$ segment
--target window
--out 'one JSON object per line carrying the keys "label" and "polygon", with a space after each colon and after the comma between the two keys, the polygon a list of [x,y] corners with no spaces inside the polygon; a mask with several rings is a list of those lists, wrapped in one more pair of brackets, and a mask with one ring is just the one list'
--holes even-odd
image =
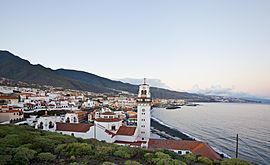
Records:
{"label": "window", "polygon": [[49,122],[49,126],[50,130],[52,128],[54,128],[54,123],[53,125],[52,121]]}
{"label": "window", "polygon": [[74,133],[71,133],[71,136],[74,136]]}
{"label": "window", "polygon": [[182,151],[178,151],[178,154],[182,155]]}
{"label": "window", "polygon": [[43,122],[40,122],[39,126],[38,127],[39,129],[43,129]]}
{"label": "window", "polygon": [[142,125],[140,126],[144,128],[145,126],[146,125]]}
{"label": "window", "polygon": [[141,134],[145,134],[145,132],[143,131],[141,131]]}
{"label": "window", "polygon": [[114,125],[113,124],[111,130],[115,131],[116,130],[116,126]]}
{"label": "window", "polygon": [[189,154],[191,152],[187,151],[186,150],[186,154]]}
{"label": "window", "polygon": [[142,112],[145,112],[145,109],[142,109]]}
{"label": "window", "polygon": [[145,121],[145,119],[142,119],[142,121]]}
{"label": "window", "polygon": [[142,113],[142,115],[145,115],[145,113]]}
{"label": "window", "polygon": [[142,90],[141,93],[141,95],[146,95],[147,93],[147,91],[146,90]]}

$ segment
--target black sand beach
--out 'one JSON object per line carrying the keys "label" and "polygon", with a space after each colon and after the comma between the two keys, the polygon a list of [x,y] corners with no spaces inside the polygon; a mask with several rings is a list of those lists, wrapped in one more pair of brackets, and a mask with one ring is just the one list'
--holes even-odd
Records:
{"label": "black sand beach", "polygon": [[[166,134],[171,136],[171,137],[175,137],[179,138],[183,140],[196,140],[192,138],[175,129],[169,127],[160,123],[154,119],[152,117],[151,119],[151,127],[152,127],[156,130],[163,132],[167,133]],[[169,136],[163,135],[165,134],[155,133],[163,137],[164,138],[169,138]]]}

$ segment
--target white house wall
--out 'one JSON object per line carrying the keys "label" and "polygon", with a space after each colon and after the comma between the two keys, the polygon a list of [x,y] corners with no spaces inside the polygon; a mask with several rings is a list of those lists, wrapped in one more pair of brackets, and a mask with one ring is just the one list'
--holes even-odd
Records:
{"label": "white house wall", "polygon": [[117,131],[121,125],[122,127],[122,121],[116,122],[99,122],[95,121],[96,124],[100,125],[106,129],[109,130],[111,130],[112,126],[114,125]]}
{"label": "white house wall", "polygon": [[89,139],[94,138],[94,133],[93,129],[94,130],[92,126],[89,131],[85,133],[83,132],[76,132],[62,131],[57,131],[55,132],[61,133],[67,135],[73,136],[84,139]]}
{"label": "white house wall", "polygon": [[97,127],[96,128],[95,132],[96,131],[95,137],[97,137],[95,138],[101,141],[103,140],[107,142],[108,143],[113,143],[115,141],[115,137],[116,136],[112,137],[113,136],[105,132],[105,130],[101,128]]}
{"label": "white house wall", "polygon": [[119,141],[123,141],[132,142],[136,141],[137,137],[138,136],[128,136],[120,135],[116,135],[116,138],[115,139]]}

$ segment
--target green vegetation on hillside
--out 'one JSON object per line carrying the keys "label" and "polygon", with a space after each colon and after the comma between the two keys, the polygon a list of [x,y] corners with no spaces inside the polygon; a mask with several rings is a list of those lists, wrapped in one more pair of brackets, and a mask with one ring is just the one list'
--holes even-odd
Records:
{"label": "green vegetation on hillside", "polygon": [[63,135],[56,133],[48,132],[35,129],[25,125],[21,126],[5,125],[0,125],[0,165],[11,164],[69,164],[75,165],[98,164],[107,165],[116,164],[135,165],[146,164],[169,165],[201,164],[214,164],[221,165],[234,164],[249,165],[250,163],[245,161],[236,159],[220,161],[213,161],[203,157],[190,154],[184,156],[180,156],[175,153],[165,150],[153,152],[138,148],[133,148],[102,142],[92,139],[85,140],[80,138],[76,138],[72,136]]}

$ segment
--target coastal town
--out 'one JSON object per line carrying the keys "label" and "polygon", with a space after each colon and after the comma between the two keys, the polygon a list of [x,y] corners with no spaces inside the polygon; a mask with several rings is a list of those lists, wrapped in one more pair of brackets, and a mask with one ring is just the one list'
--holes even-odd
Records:
{"label": "coastal town", "polygon": [[213,160],[221,160],[224,156],[218,153],[206,143],[192,139],[181,138],[169,135],[151,124],[151,115],[152,107],[170,105],[179,106],[188,104],[185,100],[165,99],[152,99],[151,94],[150,87],[147,83],[146,78],[138,88],[138,95],[126,92],[121,92],[117,94],[104,94],[75,90],[50,87],[43,89],[23,87],[0,86],[0,124],[28,125],[36,129],[73,136],[84,139],[95,139],[109,143],[125,146],[145,148],[150,150],[163,149],[171,150],[180,155],[192,153],[196,155],[201,155]]}

